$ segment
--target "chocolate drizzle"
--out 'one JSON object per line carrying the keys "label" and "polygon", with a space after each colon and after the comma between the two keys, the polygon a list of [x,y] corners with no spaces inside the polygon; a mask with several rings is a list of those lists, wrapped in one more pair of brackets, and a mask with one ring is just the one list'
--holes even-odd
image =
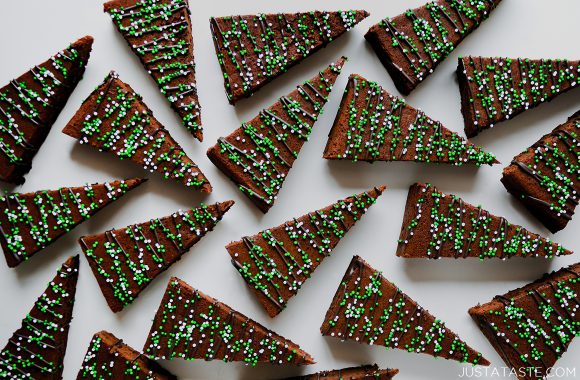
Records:
{"label": "chocolate drizzle", "polygon": [[483,130],[493,127],[496,123],[510,119],[527,110],[535,107],[554,98],[560,94],[578,86],[580,78],[580,63],[576,61],[544,59],[534,60],[525,58],[473,57],[460,58],[457,72],[461,89],[462,105],[462,112],[465,120],[465,130],[468,137],[473,137]]}
{"label": "chocolate drizzle", "polygon": [[260,363],[302,365],[313,364],[312,358],[295,344],[269,330],[226,305],[196,290],[177,278],[172,278],[155,318],[144,349],[145,354],[154,358],[170,360],[176,358],[187,359],[222,360],[228,362],[241,362],[254,366]]}
{"label": "chocolate drizzle", "polygon": [[114,312],[118,312],[133,302],[138,295],[159,275],[181,258],[188,250],[217,225],[226,211],[233,205],[233,200],[208,206],[204,205],[185,211],[179,211],[167,217],[153,219],[147,222],[133,225],[122,229],[111,230],[99,235],[80,237],[79,242],[100,285],[109,305]]}
{"label": "chocolate drizzle", "polygon": [[461,137],[430,118],[421,111],[407,105],[405,101],[390,94],[377,84],[357,75],[351,75],[325,150],[324,157],[328,159],[335,159],[373,162],[377,160],[384,161],[409,161],[435,163],[447,163],[459,166],[466,164],[474,164],[478,166],[485,164],[491,165],[497,162],[494,156],[485,152],[479,147],[471,144]]}
{"label": "chocolate drizzle", "polygon": [[296,295],[301,287],[314,271],[332,251],[343,237],[376,201],[385,189],[381,187],[339,201],[327,207],[294,219],[274,228],[263,231],[251,237],[244,237],[239,241],[230,244],[226,247],[231,257],[233,265],[240,273],[249,287],[253,289],[269,315],[273,318],[284,309],[291,298]]}
{"label": "chocolate drizzle", "polygon": [[45,62],[34,67],[16,79],[10,81],[7,85],[0,89],[0,179],[5,181],[19,184],[24,182],[23,176],[30,170],[33,159],[49,132],[53,124],[70,95],[82,77],[88,60],[92,43],[92,37],[84,37],[74,43]]}
{"label": "chocolate drizzle", "polygon": [[416,184],[410,187],[407,207],[399,241],[398,256],[437,259],[443,257],[460,258],[477,257],[481,260],[492,258],[508,259],[516,256],[527,257],[552,257],[571,253],[559,245],[528,231],[521,226],[513,225],[504,218],[493,215],[480,207],[472,206],[456,196],[443,194],[431,185]]}
{"label": "chocolate drizzle", "polygon": [[577,264],[553,273],[540,280],[502,296],[496,296],[492,302],[470,309],[470,313],[478,322],[479,326],[506,362],[513,368],[535,368],[543,378],[566,350],[573,339],[580,334],[580,303],[578,297],[580,289],[580,274],[579,265]]}
{"label": "chocolate drizzle", "polygon": [[273,205],[287,175],[298,155],[302,146],[307,140],[318,117],[327,101],[333,85],[347,59],[341,58],[316,76],[300,85],[291,94],[284,96],[269,108],[261,111],[259,115],[225,138],[220,138],[217,145],[208,150],[208,157],[238,185],[240,190],[254,202],[265,213]]}
{"label": "chocolate drizzle", "polygon": [[335,337],[344,340],[351,340],[372,345],[377,345],[405,350],[409,352],[428,354],[462,362],[485,365],[489,364],[482,356],[464,343],[440,321],[419,305],[356,255],[351,262],[327,312],[321,328],[322,335]]}
{"label": "chocolate drizzle", "polygon": [[115,379],[119,378],[130,379],[163,380],[174,380],[178,379],[156,363],[150,360],[144,355],[133,349],[109,332],[101,331],[93,336],[79,372],[77,376],[77,380],[101,379]]}
{"label": "chocolate drizzle", "polygon": [[211,192],[211,187],[207,179],[200,170],[168,132],[154,117],[152,113],[142,100],[141,96],[135,93],[130,86],[120,80],[116,72],[111,72],[100,86],[88,97],[83,106],[65,128],[63,132],[77,138],[81,144],[88,144],[104,152],[109,152],[116,155],[121,159],[128,159],[143,166],[145,170],[162,174],[165,179],[170,179],[180,182],[186,186],[195,188],[205,192]]}
{"label": "chocolate drizzle", "polygon": [[88,185],[84,187],[64,188],[57,190],[46,190],[23,194],[19,193],[8,194],[0,198],[0,205],[4,205],[4,211],[0,216],[0,240],[9,266],[14,267],[27,260],[39,251],[46,247],[100,210],[143,182],[139,179],[131,179],[126,181],[118,181],[101,184]]}
{"label": "chocolate drizzle", "polygon": [[387,18],[370,28],[365,37],[371,44],[383,62],[389,69],[397,87],[403,94],[407,95],[435,69],[459,44],[485,20],[500,1],[486,0],[471,0],[467,1],[445,0],[431,1],[424,6],[414,9],[409,9],[404,13],[393,18]]}
{"label": "chocolate drizzle", "polygon": [[352,11],[324,12],[315,11],[306,13],[286,14],[264,14],[210,18],[210,26],[218,61],[223,72],[224,83],[229,102],[233,104],[242,98],[250,96],[264,85],[327,44],[353,27],[368,15],[365,11]]}
{"label": "chocolate drizzle", "polygon": [[133,0],[134,5],[127,7],[121,6],[121,1],[115,0],[105,4],[105,9],[111,16],[117,27],[131,48],[139,58],[148,72],[156,81],[162,94],[166,97],[175,111],[180,117],[185,127],[198,139],[202,141],[201,117],[195,75],[195,64],[193,58],[193,41],[191,32],[189,4],[187,0]]}
{"label": "chocolate drizzle", "polygon": [[22,321],[21,328],[14,333],[0,354],[0,377],[14,379],[62,379],[63,363],[67,345],[69,325],[71,321],[78,274],[78,256],[68,259],[62,266],[43,294],[39,297],[34,306]]}
{"label": "chocolate drizzle", "polygon": [[[511,173],[514,169],[506,168],[502,180],[507,189],[519,198],[554,232],[563,229],[572,218],[580,200],[580,140],[577,135],[580,130],[580,122],[578,117],[574,117],[550,133],[544,136],[532,146],[512,160],[512,167],[525,175],[523,179]],[[534,186],[527,186],[521,181],[531,177],[534,181]]]}

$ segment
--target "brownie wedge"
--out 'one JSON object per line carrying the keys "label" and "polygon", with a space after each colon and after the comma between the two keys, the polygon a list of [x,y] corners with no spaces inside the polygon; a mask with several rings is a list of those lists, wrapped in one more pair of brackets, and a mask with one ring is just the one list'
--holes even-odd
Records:
{"label": "brownie wedge", "polygon": [[329,256],[340,241],[361,218],[383,192],[385,187],[381,186],[336,202],[326,207],[288,221],[281,225],[229,244],[226,248],[231,257],[232,263],[247,284],[251,288],[270,317],[274,317],[284,310],[289,300],[297,294],[301,287],[312,275],[325,258]]}
{"label": "brownie wedge", "polygon": [[464,127],[467,137],[474,137],[484,130],[492,128],[497,123],[511,119],[525,111],[536,107],[543,103],[551,101],[559,95],[577,87],[580,82],[580,60],[571,61],[564,59],[540,59],[466,56],[459,59],[457,71],[457,75],[461,98],[461,109],[464,120]]}
{"label": "brownie wedge", "polygon": [[78,140],[80,144],[87,144],[100,151],[114,154],[121,160],[128,160],[143,167],[147,171],[160,173],[164,179],[176,181],[188,187],[210,194],[213,188],[198,166],[194,163],[161,123],[155,119],[153,113],[143,101],[141,96],[135,92],[128,84],[120,80],[117,72],[111,71],[104,80],[85,100],[80,108],[65,127],[62,132]]}
{"label": "brownie wedge", "polygon": [[59,269],[53,280],[48,284],[46,289],[23,320],[20,328],[14,333],[0,353],[0,378],[9,379],[32,379],[55,380],[62,379],[64,357],[67,349],[69,327],[72,320],[79,266],[79,256],[69,258]]}
{"label": "brownie wedge", "polygon": [[509,166],[504,169],[501,181],[508,191],[526,206],[529,211],[553,233],[563,230],[571,220],[580,201],[580,112],[576,112],[564,123],[545,135],[525,151],[514,158]]}
{"label": "brownie wedge", "polygon": [[207,361],[220,360],[227,362],[240,362],[254,367],[259,363],[268,363],[280,365],[308,365],[314,363],[312,357],[301,349],[298,345],[266,328],[257,322],[234,310],[227,305],[195,289],[180,279],[173,277],[170,281],[155,317],[143,350],[146,355],[154,359],[172,360],[176,358],[187,360],[202,359]]}
{"label": "brownie wedge", "polygon": [[123,342],[123,340],[106,331],[100,331],[93,336],[79,372],[77,376],[77,380],[109,380],[124,379],[128,380],[132,379],[161,380],[177,380],[177,377],[173,375],[154,361],[143,355]]}
{"label": "brownie wedge", "polygon": [[57,53],[46,61],[35,66],[0,89],[0,179],[13,184],[22,184],[25,180],[24,176],[31,170],[33,159],[44,142],[56,120],[76,86],[82,78],[89,59],[93,41],[92,36],[86,36],[70,44],[66,49]]}
{"label": "brownie wedge", "polygon": [[196,81],[193,37],[190,17],[191,13],[188,0],[114,0],[104,3],[104,9],[111,17],[115,25],[131,49],[137,56],[147,72],[155,81],[161,92],[169,102],[172,108],[181,119],[183,124],[194,137],[202,142],[203,136],[201,118],[201,112]]}
{"label": "brownie wedge", "polygon": [[464,342],[442,322],[418,304],[371,266],[358,256],[354,256],[337,290],[320,329],[322,335],[360,343],[404,350],[411,353],[420,353],[464,363],[478,364],[486,366],[490,364],[481,354],[470,347]]}
{"label": "brownie wedge", "polygon": [[566,351],[574,338],[580,336],[580,272],[580,262],[546,275],[532,283],[504,294],[494,297],[492,301],[469,309],[469,313],[476,322],[483,333],[507,365],[512,368],[519,380],[531,380],[544,379]]}
{"label": "brownie wedge", "polygon": [[205,205],[187,210],[180,210],[166,217],[151,219],[145,223],[134,224],[124,228],[110,230],[100,234],[80,237],[79,243],[97,280],[106,301],[113,312],[119,312],[132,303],[147,286],[182,257],[194,245],[220,222],[223,216],[235,202],[228,201],[211,205]]}
{"label": "brownie wedge", "polygon": [[243,125],[225,138],[220,138],[217,144],[207,151],[208,158],[236,184],[239,188],[262,212],[266,213],[272,207],[283,184],[300,152],[301,148],[308,139],[313,127],[329,97],[333,86],[347,59],[342,57],[309,80],[298,86],[296,90],[285,96],[268,108],[261,111],[258,116]]}
{"label": "brownie wedge", "polygon": [[386,18],[371,27],[365,37],[392,78],[396,87],[403,95],[407,95],[435,71],[438,65],[452,53],[458,45],[484,21],[499,4],[501,0],[466,1],[446,0],[431,1],[420,7],[412,9],[392,18]]}
{"label": "brownie wedge", "polygon": [[244,98],[251,96],[259,89],[332,41],[353,27],[369,15],[365,10],[350,10],[333,12],[317,11],[297,13],[263,14],[237,16],[213,17],[209,20],[216,53],[223,75],[225,89],[230,104],[234,104]]}
{"label": "brownie wedge", "polygon": [[0,215],[0,241],[8,266],[12,268],[26,261],[43,249],[101,210],[144,182],[143,179],[135,178],[75,187],[63,187],[57,190],[43,190],[26,193],[10,193],[0,197],[0,204],[2,208]]}
{"label": "brownie wedge", "polygon": [[330,160],[343,160],[372,162],[379,161],[406,161],[449,164],[458,166],[467,165],[492,165],[498,163],[495,157],[445,127],[439,122],[432,119],[423,112],[407,104],[404,99],[391,95],[378,84],[353,73],[350,77],[326,145],[323,157]]}
{"label": "brownie wedge", "polygon": [[407,258],[418,258],[429,259],[452,258],[456,259],[475,258],[482,260],[491,258],[508,259],[515,257],[543,257],[548,258],[573,254],[569,250],[518,225],[513,224],[502,217],[494,215],[480,206],[475,206],[466,202],[457,196],[445,194],[430,184],[415,183],[409,190],[396,256]]}

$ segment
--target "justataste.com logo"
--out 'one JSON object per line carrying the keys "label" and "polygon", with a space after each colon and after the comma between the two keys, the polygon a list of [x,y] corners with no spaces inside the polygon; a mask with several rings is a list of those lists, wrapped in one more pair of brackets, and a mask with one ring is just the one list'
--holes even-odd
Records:
{"label": "justataste.com logo", "polygon": [[[516,368],[506,367],[496,367],[492,368],[486,367],[463,367],[462,371],[459,375],[460,378],[482,378],[486,379],[491,378],[529,378],[542,378],[545,372],[543,368],[529,367]],[[564,378],[565,379],[576,378],[576,368],[557,367],[553,367],[548,370],[548,373],[545,378],[550,379]]]}

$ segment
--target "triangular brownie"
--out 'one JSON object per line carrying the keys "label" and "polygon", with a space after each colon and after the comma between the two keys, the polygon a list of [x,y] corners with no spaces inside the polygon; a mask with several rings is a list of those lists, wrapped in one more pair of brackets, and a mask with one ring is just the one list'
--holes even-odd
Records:
{"label": "triangular brownie", "polygon": [[386,188],[382,186],[360,194],[349,197],[323,208],[286,222],[280,226],[269,229],[250,237],[245,237],[240,241],[231,243],[226,247],[232,259],[232,263],[256,295],[268,314],[273,317],[282,312],[291,298],[296,295],[305,281],[309,279],[315,270],[332,251],[345,235],[375,202]]}
{"label": "triangular brownie", "polygon": [[257,322],[193,288],[180,279],[173,277],[170,281],[154,320],[143,351],[151,358],[170,360],[177,358],[188,360],[201,359],[208,361],[213,360],[222,360],[226,362],[241,362],[252,366],[263,363],[294,365],[305,365],[314,364],[313,358],[296,344],[266,328]]}
{"label": "triangular brownie", "polygon": [[333,86],[346,60],[347,59],[343,57],[309,80],[298,86],[296,90],[283,97],[267,109],[262,110],[260,114],[225,138],[220,138],[217,144],[208,150],[207,154],[211,161],[235,183],[239,186],[240,190],[252,200],[262,212],[266,213],[273,205],[286,177],[298,156],[303,145],[308,139],[313,126],[327,101]]}
{"label": "triangular brownie", "polygon": [[472,205],[455,196],[442,193],[432,185],[417,183],[410,186],[396,256],[408,258],[427,258],[431,259],[448,258],[478,258],[482,260],[493,258],[509,259],[515,257],[552,257],[573,254],[561,246],[518,225],[512,224],[502,217],[496,216],[479,206]]}
{"label": "triangular brownie", "polygon": [[78,276],[79,260],[78,255],[69,258],[61,267],[42,295],[38,298],[34,306],[22,321],[22,325],[12,336],[0,354],[0,377],[10,379],[62,379],[63,363],[67,346],[69,328],[72,317]]}
{"label": "triangular brownie", "polygon": [[203,192],[210,193],[212,189],[210,183],[198,167],[187,155],[181,147],[172,137],[167,129],[158,121],[139,95],[127,84],[121,81],[113,70],[105,79],[103,83],[94,90],[63,130],[64,133],[79,140],[80,144],[88,144],[104,152],[108,152],[116,155],[122,160],[127,159],[142,166],[146,170],[162,174],[164,178],[174,180]]}
{"label": "triangular brownie", "polygon": [[95,334],[90,342],[88,350],[85,356],[80,370],[77,376],[77,380],[129,379],[164,380],[177,380],[177,377],[173,375],[154,361],[141,354],[107,331],[102,331]]}
{"label": "triangular brownie", "polygon": [[457,71],[458,80],[461,96],[461,108],[464,120],[465,133],[469,137],[476,136],[479,132],[493,127],[496,123],[510,119],[527,110],[549,101],[561,94],[573,88],[577,87],[580,82],[580,61],[570,61],[563,59],[540,59],[518,58],[484,57],[467,56],[459,59]]}
{"label": "triangular brownie", "polygon": [[370,81],[353,73],[350,77],[325,149],[323,157],[327,159],[361,161],[408,161],[451,164],[459,166],[466,164],[483,165],[492,165],[498,163],[494,156],[483,151],[481,147],[472,144],[457,134],[444,127],[441,123],[430,118],[421,111],[407,104],[404,99],[393,96],[375,82]]}
{"label": "triangular brownie", "polygon": [[481,354],[471,348],[453,332],[447,328],[441,320],[437,319],[384,277],[381,272],[375,270],[358,256],[354,256],[349,266],[326,314],[321,330],[323,335],[373,345],[379,345],[389,348],[395,348],[414,353],[421,353],[465,363],[484,365],[490,364]]}
{"label": "triangular brownie", "polygon": [[194,49],[188,0],[113,0],[104,4],[104,9],[110,16],[132,50],[136,54],[147,71],[154,79],[163,95],[167,98],[175,112],[179,115],[184,125],[198,140],[203,141],[203,136],[201,122],[201,108],[199,104],[195,74]]}
{"label": "triangular brownie", "polygon": [[574,338],[580,336],[580,304],[578,294],[580,294],[580,262],[547,275],[539,280],[501,296],[495,296],[491,302],[471,308],[469,312],[481,330],[507,365],[513,369],[513,373],[521,380],[545,379],[551,369],[566,351]]}
{"label": "triangular brownie", "polygon": [[392,18],[387,18],[370,28],[365,37],[391,76],[397,88],[402,94],[407,95],[432,73],[439,64],[471,33],[485,20],[502,0],[465,1],[447,0],[437,0],[415,9],[409,9],[404,13]]}
{"label": "triangular brownie", "polygon": [[367,365],[356,367],[343,368],[338,370],[324,371],[312,374],[287,378],[284,380],[365,380],[371,379],[384,380],[391,380],[400,371],[397,369],[381,369],[375,364],[373,365]]}
{"label": "triangular brownie", "polygon": [[563,230],[571,220],[580,201],[580,111],[569,118],[567,122],[554,129],[551,133],[547,134],[525,151],[513,159],[511,165],[504,169],[501,181],[509,192],[519,200],[553,233]]}
{"label": "triangular brownie", "polygon": [[152,219],[148,222],[132,225],[122,229],[111,230],[97,235],[80,237],[79,242],[111,310],[117,312],[132,303],[145,288],[157,277],[177,261],[208,232],[212,230],[234,203],[233,200],[208,206],[204,205],[185,211],[180,210],[167,217]]}
{"label": "triangular brownie", "polygon": [[0,214],[0,240],[7,263],[9,267],[14,267],[27,260],[44,248],[48,246],[99,211],[142,183],[144,179],[128,179],[128,180],[100,183],[78,187],[64,187],[57,190],[43,190],[27,193],[13,193],[0,197],[0,203],[5,206]]}
{"label": "triangular brownie", "polygon": [[353,27],[368,16],[368,12],[361,10],[352,10],[348,11],[326,12],[317,11],[298,13],[264,14],[211,18],[210,24],[219,63],[223,73],[225,89],[229,102],[234,104],[241,99],[252,95],[259,89],[335,39]]}
{"label": "triangular brownie", "polygon": [[58,116],[83,75],[90,55],[93,41],[92,37],[86,36],[73,43],[67,48],[30,70],[0,89],[0,180],[16,184],[24,183],[24,176],[30,171],[34,157],[44,142]]}

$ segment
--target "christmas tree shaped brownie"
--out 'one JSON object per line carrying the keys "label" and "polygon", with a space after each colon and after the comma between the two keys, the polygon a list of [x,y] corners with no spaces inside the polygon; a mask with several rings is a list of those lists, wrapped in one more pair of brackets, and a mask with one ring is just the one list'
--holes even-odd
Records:
{"label": "christmas tree shaped brownie", "polygon": [[375,363],[374,365],[367,365],[356,367],[352,367],[329,371],[324,371],[308,375],[292,377],[284,380],[364,380],[372,379],[383,380],[392,380],[396,374],[400,371],[396,369],[379,369]]}
{"label": "christmas tree shaped brownie", "polygon": [[170,360],[177,358],[188,360],[202,359],[207,361],[214,360],[222,360],[226,362],[242,362],[253,367],[259,363],[268,363],[282,365],[308,365],[314,363],[312,357],[295,344],[226,305],[196,290],[178,278],[173,277],[170,281],[154,320],[144,348],[144,353],[152,358]]}
{"label": "christmas tree shaped brownie", "polygon": [[390,74],[397,88],[402,94],[407,95],[432,73],[441,62],[471,33],[485,20],[502,0],[468,0],[464,1],[450,0],[436,0],[415,9],[411,9],[393,18],[386,18],[370,28],[365,37],[375,51],[378,57]]}
{"label": "christmas tree shaped brownie", "polygon": [[308,139],[313,126],[327,101],[333,86],[347,58],[343,57],[309,80],[298,86],[296,90],[285,96],[268,108],[263,110],[260,114],[225,138],[220,138],[217,144],[208,150],[207,155],[214,164],[239,186],[240,190],[252,200],[262,212],[266,213],[273,205],[284,181],[287,176],[303,145]]}
{"label": "christmas tree shaped brownie", "polygon": [[167,217],[152,219],[145,223],[135,224],[122,229],[111,230],[97,235],[80,237],[79,242],[111,310],[117,312],[132,303],[145,288],[157,277],[177,261],[207,233],[213,229],[233,204],[233,200],[208,206],[204,205],[185,211],[180,210]]}
{"label": "christmas tree shaped brownie", "polygon": [[395,348],[414,353],[421,353],[465,363],[484,365],[490,364],[484,357],[465,343],[440,320],[436,318],[384,277],[381,272],[377,271],[356,255],[349,266],[326,314],[321,330],[323,335],[373,345],[379,345],[389,348]]}
{"label": "christmas tree shaped brownie", "polygon": [[459,59],[457,71],[458,80],[461,96],[461,108],[464,120],[465,132],[468,137],[476,136],[479,132],[493,127],[496,123],[510,119],[527,110],[549,101],[561,94],[573,88],[577,87],[580,81],[580,61],[570,61],[563,59],[546,59],[479,57],[468,56]]}
{"label": "christmas tree shaped brownie", "polygon": [[92,339],[83,361],[82,366],[77,376],[77,380],[99,380],[130,379],[163,380],[177,380],[177,378],[154,361],[141,354],[107,331],[102,331],[95,334]]}
{"label": "christmas tree shaped brownie", "polygon": [[178,114],[186,128],[199,140],[203,139],[200,110],[195,75],[194,48],[188,0],[113,0],[104,4],[104,9],[111,17],[116,26],[149,74],[153,77],[163,95],[168,99],[174,111]]}
{"label": "christmas tree shaped brownie", "polygon": [[504,218],[492,214],[481,207],[472,205],[455,196],[442,193],[432,185],[417,183],[410,187],[405,210],[397,252],[397,256],[407,258],[426,258],[430,259],[449,258],[478,258],[482,260],[493,258],[507,259],[515,257],[541,257],[550,258],[573,253],[555,243],[508,221]]}
{"label": "christmas tree shaped brownie", "polygon": [[128,180],[100,183],[78,187],[64,187],[57,190],[43,190],[27,193],[12,193],[0,197],[0,203],[4,206],[0,213],[0,240],[7,263],[9,267],[15,267],[28,259],[64,235],[99,211],[142,183],[144,179],[128,179]]}
{"label": "christmas tree shaped brownie", "polygon": [[419,110],[409,105],[402,99],[391,95],[379,85],[355,74],[351,75],[325,149],[323,157],[330,160],[373,161],[407,161],[452,164],[458,166],[466,164],[481,165],[492,165],[498,163],[493,155],[485,152],[479,147],[468,142],[457,134],[447,129],[439,122],[432,119]]}
{"label": "christmas tree shaped brownie", "polygon": [[7,85],[0,89],[0,180],[16,184],[20,184],[25,181],[24,176],[30,171],[33,159],[48,135],[53,125],[74,89],[83,76],[91,51],[93,40],[91,36],[86,36],[73,43],[67,48],[13,80]]}
{"label": "christmas tree shaped brownie", "polygon": [[513,159],[511,164],[503,170],[502,182],[508,191],[518,199],[553,233],[564,229],[572,218],[580,200],[580,112],[577,112],[564,123],[542,138],[525,151]]}
{"label": "christmas tree shaped brownie", "polygon": [[223,73],[225,89],[229,102],[234,104],[241,99],[250,96],[263,86],[326,45],[353,27],[368,16],[368,12],[361,10],[352,10],[348,11],[326,12],[315,11],[303,13],[264,14],[211,18],[210,24],[218,60]]}
{"label": "christmas tree shaped brownie", "polygon": [[75,256],[68,259],[59,270],[44,292],[37,300],[34,306],[22,321],[21,327],[14,333],[0,354],[0,378],[9,379],[34,379],[53,380],[62,379],[63,363],[67,347],[69,327],[72,317],[78,276],[79,258]]}
{"label": "christmas tree shaped brownie", "polygon": [[231,256],[232,263],[242,276],[248,285],[255,293],[262,305],[270,316],[274,317],[284,310],[289,300],[295,296],[305,281],[309,279],[315,270],[332,251],[345,235],[375,202],[385,189],[383,186],[342,200],[323,208],[286,222],[279,226],[229,244],[226,248]]}
{"label": "christmas tree shaped brownie", "polygon": [[127,159],[142,166],[146,170],[162,174],[164,178],[174,180],[188,186],[210,194],[212,190],[210,183],[198,167],[187,155],[181,147],[172,137],[163,125],[156,120],[152,112],[130,86],[119,79],[117,74],[113,70],[105,79],[103,83],[94,90],[63,130],[64,133],[79,140],[80,144],[88,144],[101,151],[115,154],[122,160]]}
{"label": "christmas tree shaped brownie", "polygon": [[566,351],[574,338],[580,336],[580,272],[580,262],[549,274],[538,280],[521,288],[511,291],[504,295],[495,297],[488,303],[471,308],[469,312],[481,330],[507,365],[512,368],[520,380],[545,379],[549,372]]}

